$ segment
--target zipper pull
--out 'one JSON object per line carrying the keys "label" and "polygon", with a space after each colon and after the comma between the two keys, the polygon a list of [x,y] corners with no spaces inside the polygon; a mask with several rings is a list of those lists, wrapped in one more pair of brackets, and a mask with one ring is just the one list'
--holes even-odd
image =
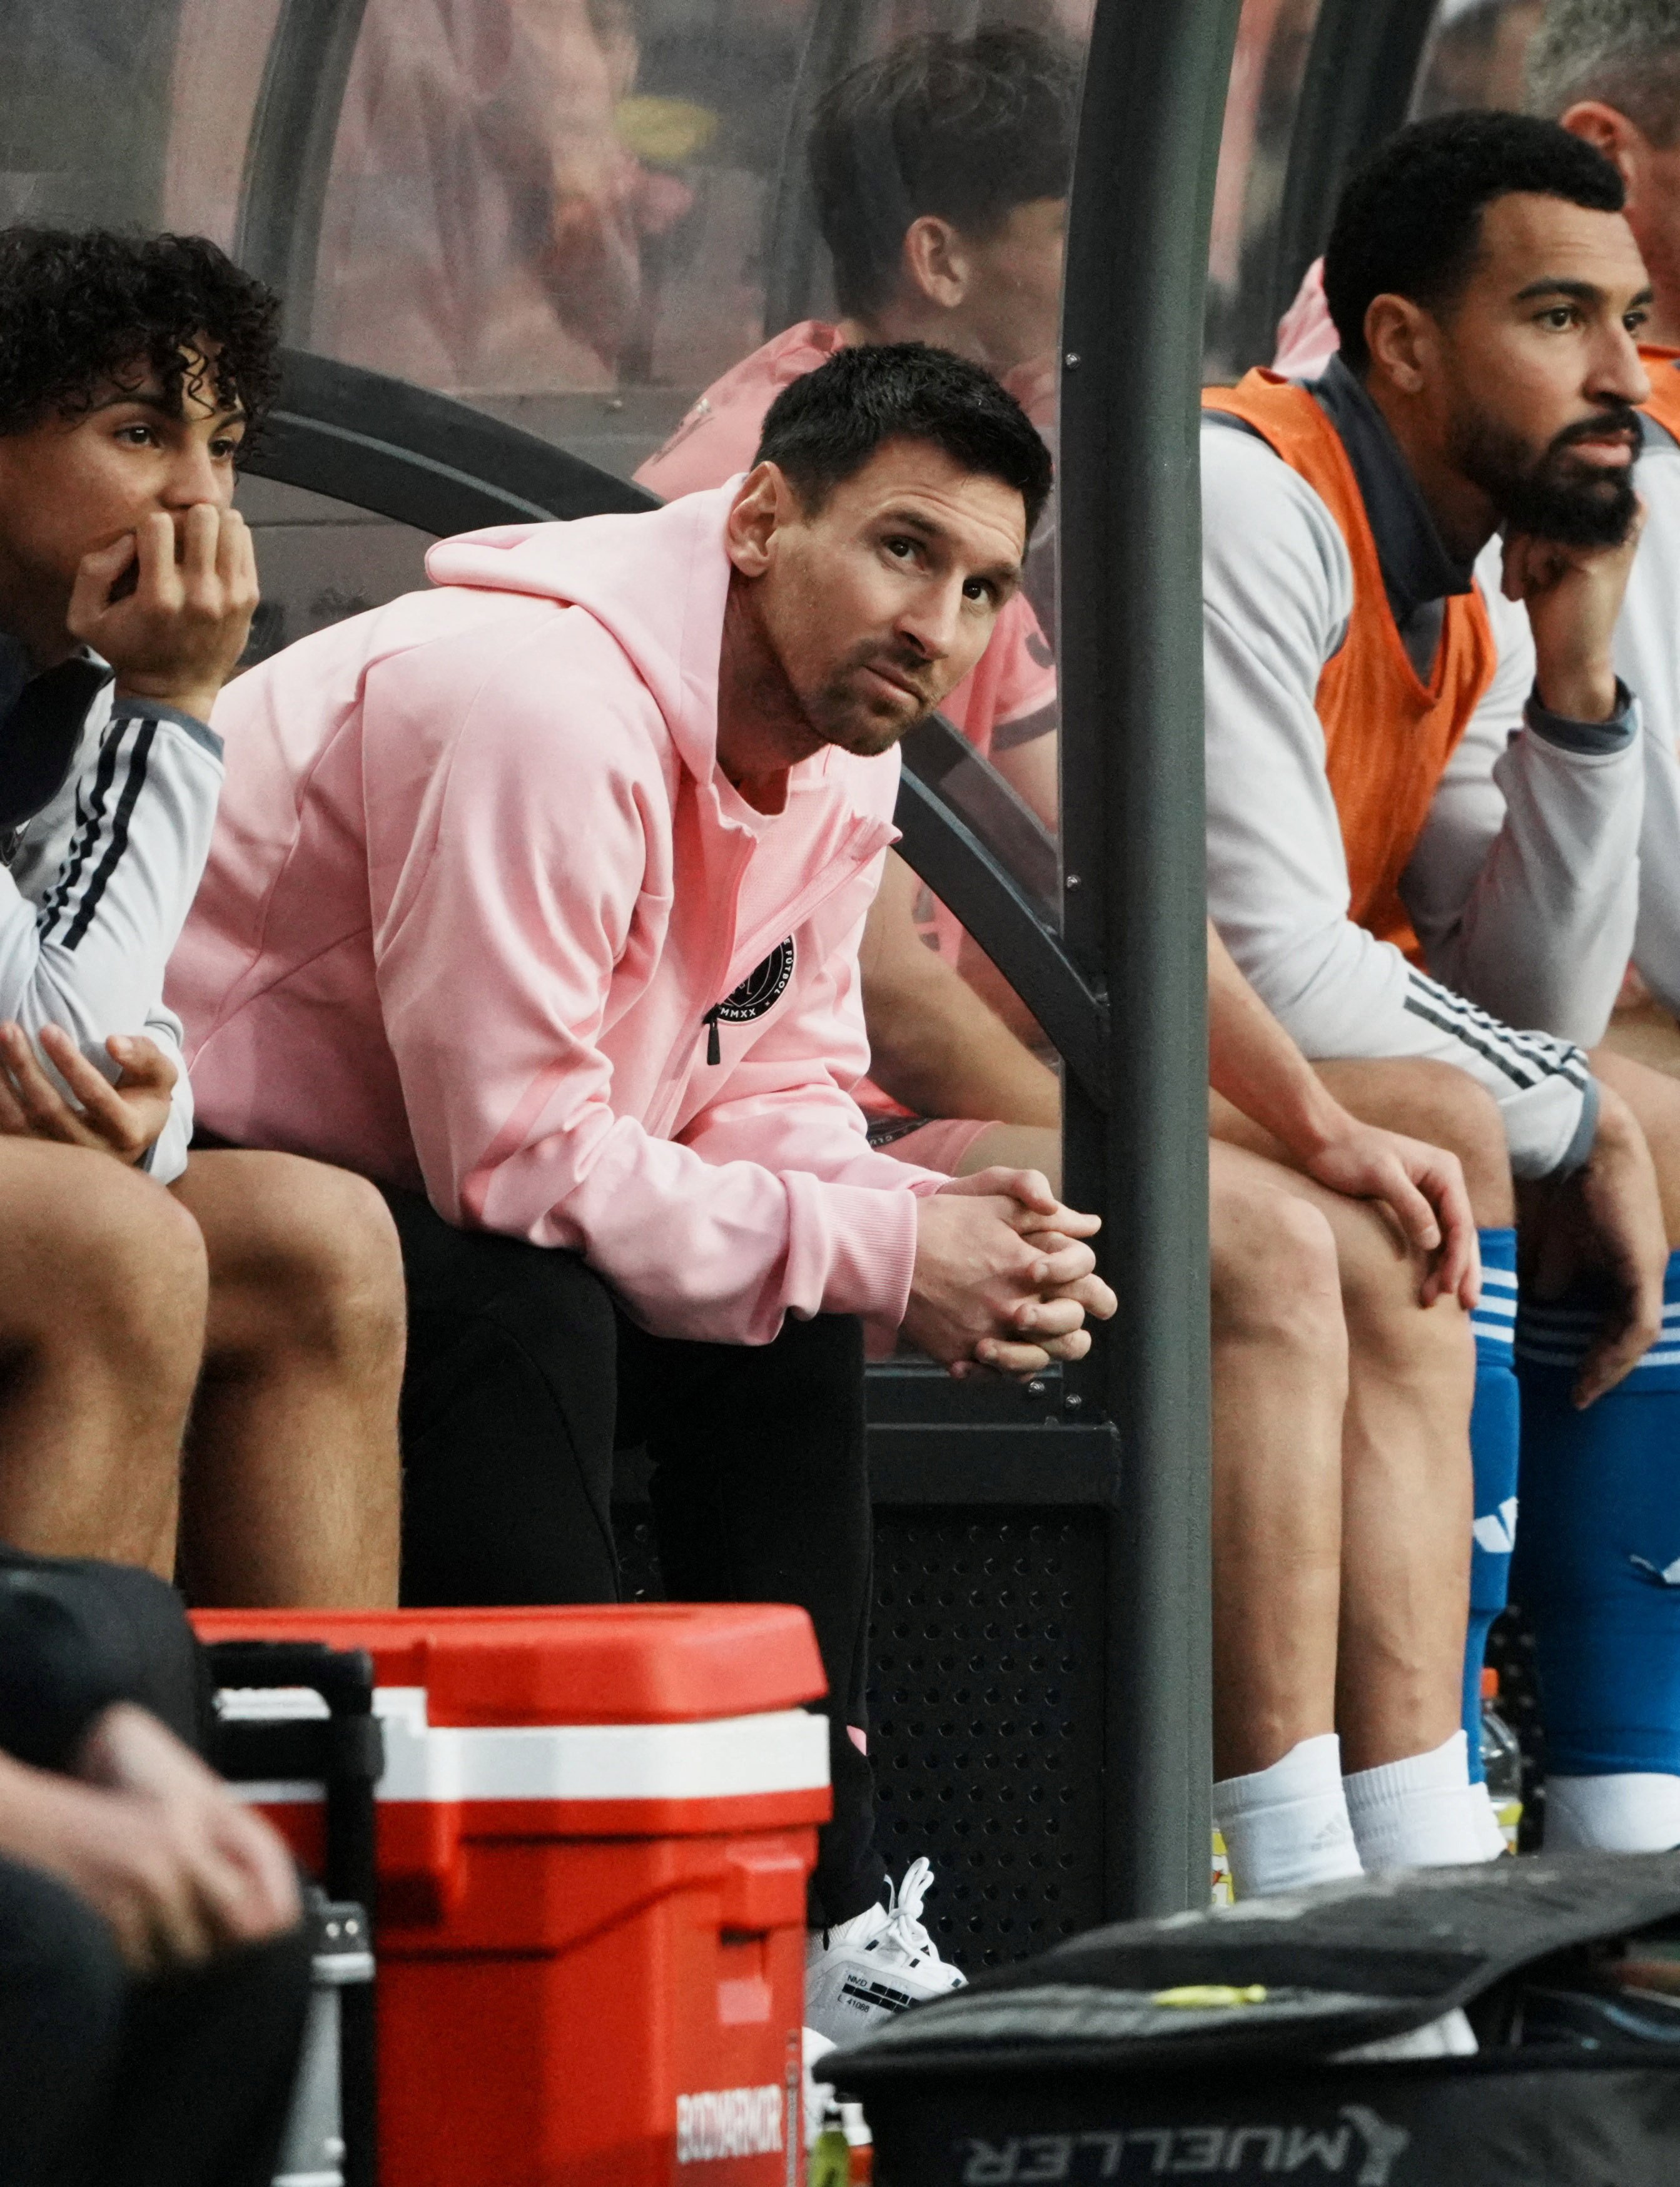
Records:
{"label": "zipper pull", "polygon": [[706,1060],[708,1065],[716,1066],[722,1065],[721,1045],[718,1026],[719,1006],[715,1006],[705,1014],[701,1021],[707,1030],[707,1042]]}

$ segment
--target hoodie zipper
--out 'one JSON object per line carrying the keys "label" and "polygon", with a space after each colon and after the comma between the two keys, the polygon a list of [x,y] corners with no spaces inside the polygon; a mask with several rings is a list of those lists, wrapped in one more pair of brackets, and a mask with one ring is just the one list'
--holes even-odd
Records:
{"label": "hoodie zipper", "polygon": [[[821,877],[778,916],[773,925],[785,925],[787,933],[795,933],[879,846],[876,845],[862,858],[850,854],[860,834],[872,829],[875,824],[861,815],[846,843],[829,863]],[[722,1010],[733,987],[701,1017],[700,1025],[707,1032],[706,1061],[709,1066],[721,1065],[722,1054],[718,1026]],[[767,927],[754,936],[751,951],[744,951],[738,937],[733,955],[749,957],[748,971],[758,960],[760,945],[773,930]]]}

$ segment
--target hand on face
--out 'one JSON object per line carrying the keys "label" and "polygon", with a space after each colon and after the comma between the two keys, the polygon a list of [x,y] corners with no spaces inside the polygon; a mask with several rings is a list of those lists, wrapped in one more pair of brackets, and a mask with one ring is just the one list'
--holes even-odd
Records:
{"label": "hand on face", "polygon": [[81,558],[66,622],[72,635],[108,660],[115,672],[117,696],[153,700],[205,720],[244,648],[259,594],[250,531],[238,511],[199,502],[175,515],[155,511],[115,543]]}
{"label": "hand on face", "polygon": [[1087,1241],[1100,1228],[1099,1218],[1066,1208],[1037,1172],[994,1168],[952,1182],[918,1205],[918,1248],[904,1332],[959,1379],[979,1367],[1021,1377],[1042,1372],[1054,1361],[1082,1358],[1091,1347],[1086,1318],[1107,1319],[1117,1308],[1113,1291],[1095,1273],[1095,1257]]}
{"label": "hand on face", "polygon": [[1536,642],[1537,686],[1542,703],[1554,713],[1582,721],[1605,721],[1614,711],[1616,683],[1612,642],[1645,515],[1644,503],[1636,497],[1634,515],[1624,538],[1614,544],[1576,544],[1527,532],[1513,532],[1504,543],[1503,588],[1507,598],[1523,603]]}

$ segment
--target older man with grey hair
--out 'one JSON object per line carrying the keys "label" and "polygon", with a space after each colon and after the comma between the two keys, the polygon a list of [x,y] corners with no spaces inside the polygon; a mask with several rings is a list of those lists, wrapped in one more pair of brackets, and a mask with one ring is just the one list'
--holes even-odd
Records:
{"label": "older man with grey hair", "polygon": [[1656,291],[1648,338],[1653,343],[1680,346],[1680,0],[1552,0],[1527,51],[1527,68],[1531,110],[1554,119],[1593,143],[1620,167],[1629,191],[1626,211]]}

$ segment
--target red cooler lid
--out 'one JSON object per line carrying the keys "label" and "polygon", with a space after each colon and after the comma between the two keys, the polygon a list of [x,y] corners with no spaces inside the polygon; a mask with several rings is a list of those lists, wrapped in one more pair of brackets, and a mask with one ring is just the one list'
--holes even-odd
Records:
{"label": "red cooler lid", "polygon": [[316,1639],[339,1648],[363,1648],[374,1655],[379,1685],[426,1688],[428,1720],[435,1726],[688,1723],[782,1710],[823,1696],[826,1685],[811,1622],[805,1611],[786,1605],[633,1605],[379,1611],[199,1611],[192,1620],[202,1640]]}

